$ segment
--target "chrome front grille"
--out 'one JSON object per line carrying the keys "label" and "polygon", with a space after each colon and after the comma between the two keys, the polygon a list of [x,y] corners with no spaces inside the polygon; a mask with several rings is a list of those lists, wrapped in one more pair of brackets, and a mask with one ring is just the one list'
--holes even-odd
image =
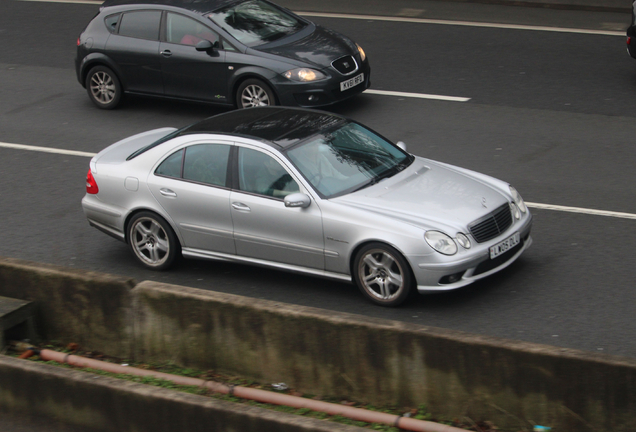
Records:
{"label": "chrome front grille", "polygon": [[356,60],[351,56],[344,56],[332,62],[331,66],[343,75],[349,75],[353,73],[358,70],[358,66]]}
{"label": "chrome front grille", "polygon": [[479,243],[484,242],[496,237],[510,227],[513,221],[510,206],[507,202],[495,210],[491,213],[475,221],[468,226],[470,232],[475,240]]}

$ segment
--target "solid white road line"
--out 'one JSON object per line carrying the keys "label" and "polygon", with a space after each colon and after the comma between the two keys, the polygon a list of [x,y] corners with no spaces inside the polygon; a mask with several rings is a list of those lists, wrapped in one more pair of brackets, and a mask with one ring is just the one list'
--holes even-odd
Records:
{"label": "solid white road line", "polygon": [[570,28],[524,25],[491,23],[481,22],[460,21],[399,17],[363,15],[327,13],[307,12],[294,12],[301,16],[334,18],[380,21],[416,23],[475,27],[490,28],[507,29],[569,33],[598,35],[617,36],[625,37],[625,32],[601,30],[594,30]]}
{"label": "solid white road line", "polygon": [[634,214],[619,212],[590,209],[584,208],[563,206],[547,204],[534,203],[526,202],[526,205],[531,208],[557,211],[573,213],[578,213],[590,215],[604,216],[609,217],[629,219],[636,219],[636,214]]}
{"label": "solid white road line", "polygon": [[425,94],[404,92],[400,92],[379,90],[368,89],[363,92],[369,94],[404,97],[409,98],[413,98],[430,99],[447,101],[462,102],[467,102],[471,98],[437,95]]}
{"label": "solid white road line", "polygon": [[49,153],[68,155],[86,157],[91,157],[95,156],[95,153],[91,153],[78,151],[68,150],[53,148],[16,144],[0,142],[0,147],[15,149],[20,150],[35,151]]}
{"label": "solid white road line", "polygon": [[[584,214],[629,219],[636,219],[636,214],[582,208],[578,207],[571,207],[547,204],[526,202],[526,205],[530,208]],[[50,153],[86,157],[91,157],[95,156],[95,153],[77,151],[52,148],[0,142],[0,148],[7,148],[19,150],[36,151]]]}

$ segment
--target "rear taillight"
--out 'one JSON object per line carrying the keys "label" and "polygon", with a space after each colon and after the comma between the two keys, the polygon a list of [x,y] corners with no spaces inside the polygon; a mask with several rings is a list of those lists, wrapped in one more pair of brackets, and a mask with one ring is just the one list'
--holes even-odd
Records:
{"label": "rear taillight", "polygon": [[86,192],[89,194],[97,194],[99,191],[97,184],[94,178],[90,169],[89,169],[87,174],[86,181]]}
{"label": "rear taillight", "polygon": [[80,41],[80,37],[78,37],[77,40],[77,46],[80,46],[81,42]]}
{"label": "rear taillight", "polygon": [[626,40],[627,45],[630,45],[631,43],[631,37],[627,37],[627,42]]}

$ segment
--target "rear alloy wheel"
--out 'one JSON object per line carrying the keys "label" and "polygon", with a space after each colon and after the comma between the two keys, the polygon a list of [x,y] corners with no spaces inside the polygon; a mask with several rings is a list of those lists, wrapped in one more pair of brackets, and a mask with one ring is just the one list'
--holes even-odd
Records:
{"label": "rear alloy wheel", "polygon": [[114,109],[120,102],[122,95],[122,89],[118,78],[112,70],[104,66],[96,66],[89,71],[86,80],[86,88],[90,99],[95,105],[102,109]]}
{"label": "rear alloy wheel", "polygon": [[358,287],[368,299],[379,305],[392,307],[401,304],[409,295],[412,289],[413,279],[409,264],[397,250],[390,246],[380,243],[370,243],[362,248],[356,255],[354,269],[354,279]]}
{"label": "rear alloy wheel", "polygon": [[128,243],[134,255],[140,263],[149,268],[156,270],[163,270],[169,268],[175,261],[179,247],[178,241],[172,229],[163,218],[150,212],[141,212],[133,217],[128,226]]}
{"label": "rear alloy wheel", "polygon": [[248,79],[239,86],[236,96],[236,103],[238,108],[247,108],[276,105],[275,95],[268,85],[257,79]]}

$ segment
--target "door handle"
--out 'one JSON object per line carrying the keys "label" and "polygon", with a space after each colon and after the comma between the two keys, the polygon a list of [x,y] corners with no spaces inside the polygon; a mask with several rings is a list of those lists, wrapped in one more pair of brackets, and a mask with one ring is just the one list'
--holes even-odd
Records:
{"label": "door handle", "polygon": [[249,212],[251,211],[250,207],[242,203],[238,202],[234,202],[233,204],[232,202],[232,208],[239,211]]}
{"label": "door handle", "polygon": [[159,191],[161,195],[168,197],[172,197],[176,198],[177,196],[177,194],[173,191],[169,189],[163,188],[162,187]]}
{"label": "door handle", "polygon": [[170,57],[172,54],[170,50],[165,50],[160,53],[160,54],[165,57]]}

